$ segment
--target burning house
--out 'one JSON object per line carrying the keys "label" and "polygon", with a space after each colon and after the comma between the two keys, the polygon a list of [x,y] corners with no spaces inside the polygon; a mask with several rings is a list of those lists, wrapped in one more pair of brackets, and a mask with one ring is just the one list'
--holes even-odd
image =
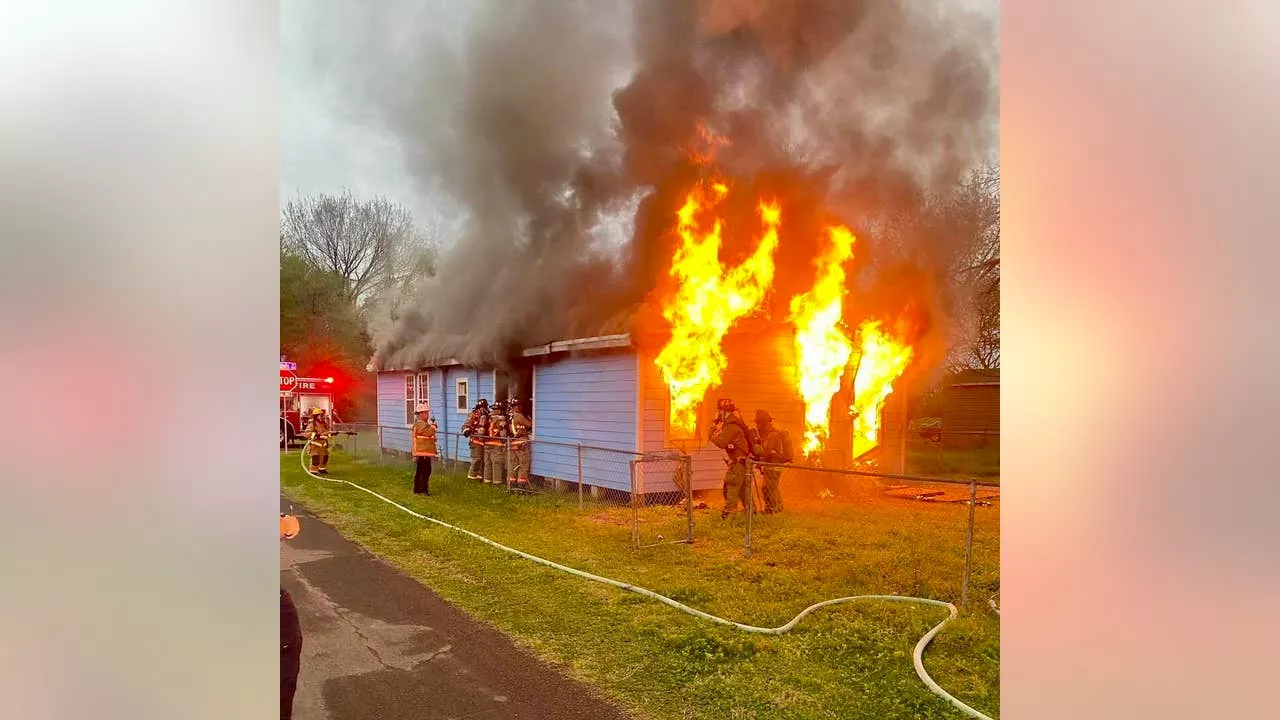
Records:
{"label": "burning house", "polygon": [[[444,187],[467,212],[466,232],[410,294],[391,303],[371,324],[384,445],[407,450],[411,406],[428,400],[444,433],[457,432],[476,399],[520,397],[533,409],[534,475],[572,480],[578,471],[573,451],[550,442],[644,452],[678,448],[695,456],[694,487],[715,487],[724,467],[706,436],[717,398],[732,397],[747,418],[762,408],[790,431],[804,462],[844,466],[878,449],[886,400],[940,360],[948,317],[938,280],[960,255],[882,231],[926,196],[950,187],[988,152],[995,135],[995,47],[981,18],[942,15],[914,4],[856,1],[641,0],[617,6],[632,10],[629,24],[586,17],[614,4],[506,4],[479,19],[458,63],[414,62],[407,67],[459,67],[456,102],[437,103],[438,84],[395,83],[371,103],[405,144],[408,169],[428,188]],[[620,26],[631,36],[629,81],[619,84]],[[584,467],[585,483],[610,487],[625,482]]]}

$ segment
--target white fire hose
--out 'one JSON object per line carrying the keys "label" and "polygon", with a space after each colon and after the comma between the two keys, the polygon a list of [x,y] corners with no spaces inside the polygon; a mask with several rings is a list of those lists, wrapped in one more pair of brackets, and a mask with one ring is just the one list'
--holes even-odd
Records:
{"label": "white fire hose", "polygon": [[302,450],[300,460],[303,471],[312,478],[326,482],[345,484],[369,494],[415,517],[461,533],[493,547],[529,560],[573,575],[645,596],[686,613],[717,624],[733,627],[746,632],[770,635],[781,635],[793,629],[802,618],[823,607],[861,600],[900,602],[947,608],[949,615],[927,632],[917,643],[913,652],[913,665],[918,676],[930,691],[949,702],[954,707],[969,716],[981,720],[993,719],[967,705],[944,690],[926,672],[923,662],[924,651],[937,634],[952,620],[958,616],[958,609],[951,603],[933,599],[893,595],[863,595],[842,597],[818,602],[804,609],[786,624],[775,628],[767,628],[749,625],[718,617],[691,607],[648,589],[575,569],[504,545],[473,532],[414,511],[376,492],[350,481],[313,474],[306,465],[308,440]]}

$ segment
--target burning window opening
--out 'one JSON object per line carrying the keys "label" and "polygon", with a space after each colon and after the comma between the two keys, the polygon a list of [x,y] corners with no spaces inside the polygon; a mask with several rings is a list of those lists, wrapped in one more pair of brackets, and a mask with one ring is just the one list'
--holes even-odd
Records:
{"label": "burning window opening", "polygon": [[697,433],[697,411],[709,390],[721,384],[727,361],[721,346],[723,338],[737,321],[759,309],[773,282],[775,253],[779,242],[778,232],[781,221],[781,207],[774,202],[762,201],[758,206],[763,232],[753,252],[738,265],[726,270],[719,257],[722,241],[723,219],[715,216],[708,231],[698,215],[715,214],[715,208],[730,192],[724,179],[713,176],[696,184],[677,213],[680,242],[667,273],[678,282],[677,290],[662,301],[662,314],[670,326],[671,338],[655,359],[671,395],[669,424],[679,436]]}
{"label": "burning window opening", "polygon": [[795,327],[796,371],[798,388],[805,404],[805,428],[802,452],[806,458],[813,459],[821,452],[829,435],[831,401],[838,390],[853,349],[852,343],[842,328],[842,306],[846,293],[844,264],[853,257],[854,235],[847,227],[837,226],[828,228],[830,244],[826,251],[815,260],[818,276],[812,289],[793,298],[790,303],[790,318]]}
{"label": "burning window opening", "polygon": [[853,382],[853,403],[849,409],[853,420],[853,459],[858,460],[878,446],[881,414],[886,400],[893,390],[893,384],[905,371],[913,357],[913,348],[901,339],[883,330],[883,323],[879,321],[865,321],[859,328],[859,350]]}

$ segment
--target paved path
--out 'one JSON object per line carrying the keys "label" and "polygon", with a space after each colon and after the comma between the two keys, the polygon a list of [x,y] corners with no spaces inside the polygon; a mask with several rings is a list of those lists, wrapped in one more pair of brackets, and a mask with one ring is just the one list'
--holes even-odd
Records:
{"label": "paved path", "polygon": [[626,714],[579,683],[543,664],[492,627],[475,621],[422,585],[352,543],[296,505],[282,499],[282,513],[292,508],[302,524],[299,537],[281,544],[281,584],[291,594],[298,609],[304,636],[301,674],[295,701],[295,720],[483,720],[502,718],[541,720],[625,720]]}

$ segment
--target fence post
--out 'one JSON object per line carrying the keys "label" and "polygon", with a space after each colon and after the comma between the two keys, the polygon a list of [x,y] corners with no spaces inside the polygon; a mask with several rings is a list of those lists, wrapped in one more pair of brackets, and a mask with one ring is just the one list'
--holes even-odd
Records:
{"label": "fence post", "polygon": [[380,463],[384,462],[384,446],[385,444],[383,440],[383,426],[380,424],[377,425],[378,447],[379,452],[378,454]]}
{"label": "fence post", "polygon": [[637,473],[636,468],[637,460],[634,459],[629,462],[630,474],[631,502],[632,510],[632,536],[633,550],[639,550],[639,526],[638,500]]}
{"label": "fence post", "polygon": [[751,483],[750,490],[747,494],[746,512],[747,516],[744,549],[744,557],[750,558],[752,549],[752,531],[754,511],[754,466],[752,461],[749,456],[746,460],[746,482]]}
{"label": "fence post", "polygon": [[969,505],[964,572],[962,583],[962,607],[967,609],[969,588],[972,565],[972,551],[974,532],[976,497],[976,479],[971,478],[969,484]]}
{"label": "fence post", "polygon": [[583,449],[581,444],[577,444],[577,483],[578,503],[580,512],[584,509],[583,486],[583,472],[582,468],[583,454]]}
{"label": "fence post", "polygon": [[693,476],[692,467],[692,457],[688,455],[684,455],[683,462],[685,473],[685,489],[686,505],[687,527],[687,542],[691,544],[693,541],[693,533],[694,525],[693,521],[692,480]]}
{"label": "fence post", "polygon": [[512,490],[510,479],[511,457],[511,443],[510,438],[505,438],[503,443],[505,459],[504,466],[504,474],[503,483],[510,494]]}

